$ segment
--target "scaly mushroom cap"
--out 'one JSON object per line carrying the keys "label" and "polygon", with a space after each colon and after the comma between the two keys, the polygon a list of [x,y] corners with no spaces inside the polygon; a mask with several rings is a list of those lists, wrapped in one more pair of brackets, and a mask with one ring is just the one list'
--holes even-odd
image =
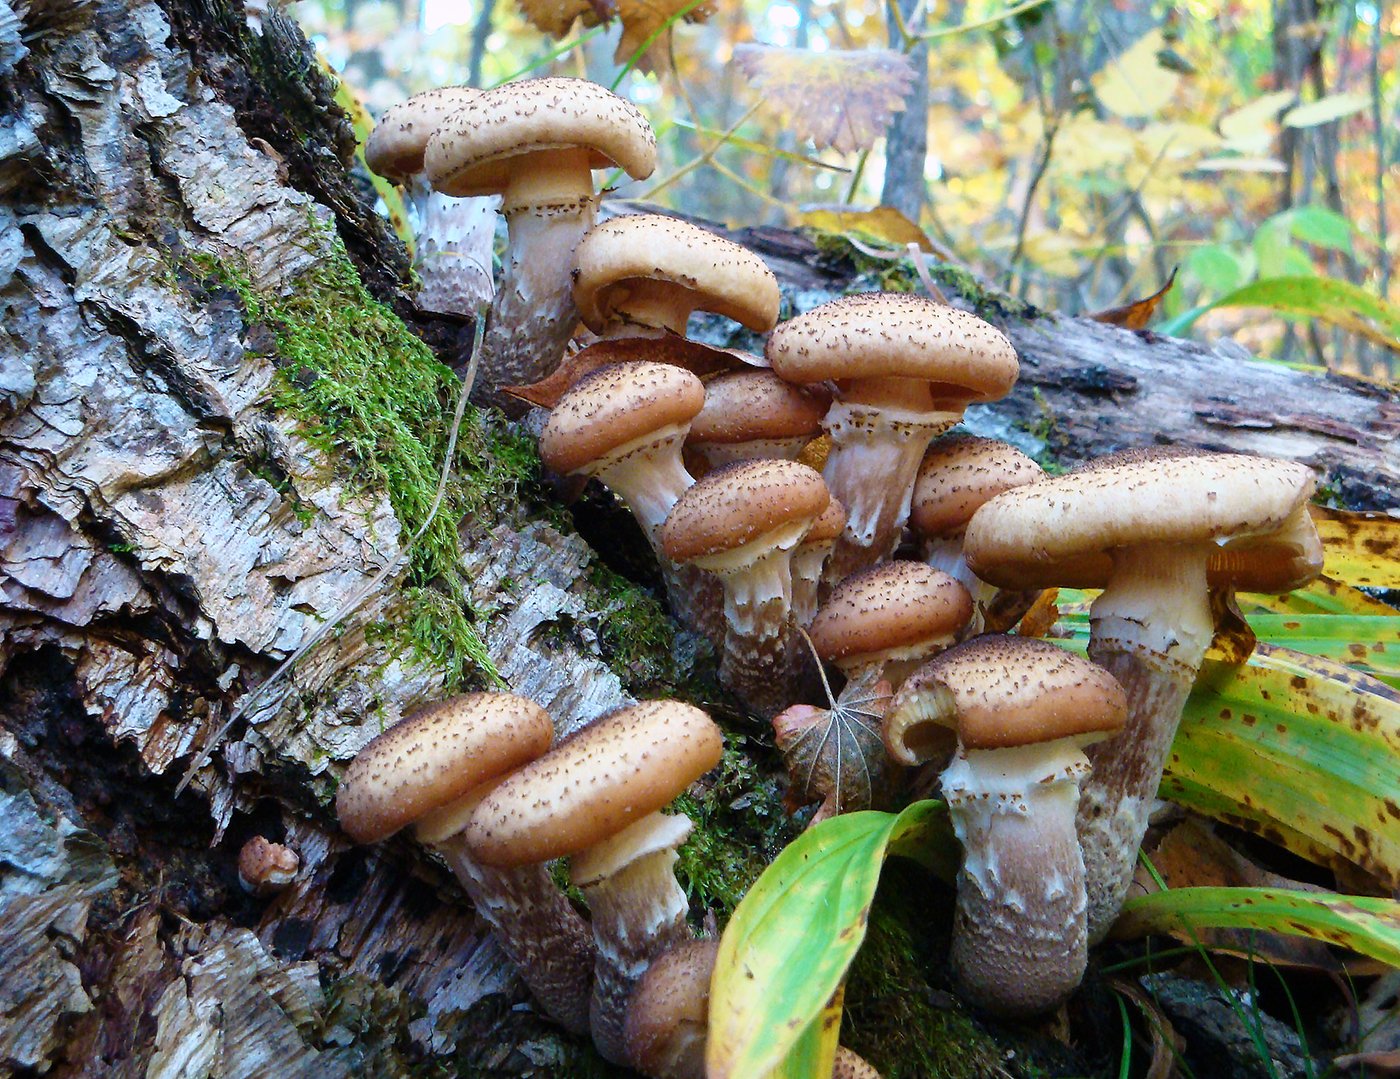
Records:
{"label": "scaly mushroom cap", "polygon": [[757,255],[740,245],[690,223],[660,214],[638,214],[614,218],[593,228],[578,246],[573,295],[584,323],[598,334],[625,309],[628,296],[640,285],[651,293],[657,284],[672,286],[687,307],[721,314],[757,332],[768,332],[776,323],[780,296],[775,276]]}
{"label": "scaly mushroom cap", "polygon": [[370,170],[396,183],[404,183],[414,175],[423,172],[425,148],[430,136],[453,114],[481,94],[481,90],[465,86],[451,86],[424,91],[388,108],[371,133],[364,147],[365,163]]}
{"label": "scaly mushroom cap", "polygon": [[838,1046],[836,1053],[831,1079],[882,1079],[877,1069],[851,1050]]}
{"label": "scaly mushroom cap", "polygon": [[613,452],[652,432],[692,420],[702,409],[706,392],[699,378],[685,369],[668,364],[637,361],[612,365],[593,372],[574,385],[553,409],[539,440],[541,461],[560,475],[584,470],[612,457]]}
{"label": "scaly mushroom cap", "polygon": [[481,801],[465,830],[468,846],[487,865],[509,866],[541,861],[585,850],[669,803],[693,781],[719,762],[723,745],[719,729],[704,711],[678,701],[645,701],[597,720],[564,740],[550,752],[514,772]]}
{"label": "scaly mushroom cap", "polygon": [[996,440],[966,435],[940,437],[931,444],[922,461],[912,497],[910,524],[920,535],[931,538],[954,534],[962,530],[978,508],[998,493],[1046,478],[1045,472],[1035,461],[1009,444]]}
{"label": "scaly mushroom cap", "polygon": [[819,388],[805,389],[786,382],[769,370],[760,369],[746,371],[742,370],[719,376],[706,383],[704,408],[692,422],[687,442],[734,444],[766,439],[813,438],[821,433],[822,420],[830,403],[829,395]]}
{"label": "scaly mushroom cap", "polygon": [[464,797],[474,788],[504,774],[545,753],[553,737],[553,725],[547,713],[534,701],[509,693],[472,693],[429,705],[386,730],[365,746],[350,764],[337,793],[337,809],[342,829],[358,843],[369,844],[386,838],[407,825]]}
{"label": "scaly mushroom cap", "polygon": [[704,1056],[707,1036],[710,983],[719,947],[719,940],[698,940],[672,949],[653,961],[629,1000],[624,1035],[628,1058],[637,1070],[656,1079],[704,1079]]}
{"label": "scaly mushroom cap", "polygon": [[975,575],[1002,588],[1026,589],[1051,586],[1104,587],[1112,570],[1112,549],[1139,545],[1214,542],[1219,545],[1206,571],[1213,586],[1230,585],[1243,591],[1288,592],[1314,578],[1321,571],[1322,548],[1305,507],[1316,485],[1312,471],[1300,463],[1240,454],[1174,449],[1129,450],[1093,461],[1081,469],[1002,493],[979,508],[969,524],[963,550]]}
{"label": "scaly mushroom cap", "polygon": [[882,653],[951,640],[972,616],[972,601],[967,589],[947,574],[915,561],[899,561],[877,565],[846,578],[832,593],[808,629],[813,643],[822,659],[844,665],[877,658]]}
{"label": "scaly mushroom cap", "polygon": [[667,557],[679,563],[733,551],[789,525],[819,517],[831,499],[821,475],[803,464],[779,460],[741,461],[714,471],[696,482],[678,501],[660,530],[660,544]]}
{"label": "scaly mushroom cap", "polygon": [[844,528],[846,520],[845,508],[835,498],[831,498],[826,507],[813,523],[803,539],[803,547],[834,542]]}
{"label": "scaly mushroom cap", "polygon": [[1081,743],[1107,737],[1125,724],[1127,704],[1123,689],[1109,673],[1088,660],[1048,642],[1036,638],[990,634],[970,639],[929,661],[908,678],[895,695],[884,721],[886,746],[900,763],[917,764],[925,758],[919,747],[942,745],[937,731],[918,729],[926,723],[955,729],[965,750],[1000,749],[1083,735]]}
{"label": "scaly mushroom cap", "polygon": [[547,77],[503,84],[481,92],[453,115],[428,142],[425,154],[426,173],[434,188],[454,196],[475,196],[502,193],[507,187],[518,156],[537,152],[581,148],[589,150],[589,165],[595,169],[619,167],[638,180],[650,175],[656,164],[656,138],[649,123],[633,105],[599,85],[582,79]]}
{"label": "scaly mushroom cap", "polygon": [[774,371],[787,381],[802,383],[850,379],[901,378],[925,381],[944,388],[938,395],[969,401],[988,401],[1005,396],[1016,380],[1019,366],[1014,348],[1001,332],[976,316],[914,295],[898,293],[868,293],[847,296],[824,304],[779,326],[769,338],[766,354]]}

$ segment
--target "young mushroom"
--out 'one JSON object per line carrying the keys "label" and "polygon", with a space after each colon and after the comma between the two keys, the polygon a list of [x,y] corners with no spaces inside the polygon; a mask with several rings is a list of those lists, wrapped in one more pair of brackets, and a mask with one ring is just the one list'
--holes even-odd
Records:
{"label": "young mushroom", "polygon": [[895,695],[884,721],[885,741],[893,758],[910,766],[933,759],[946,728],[955,728],[959,751],[942,775],[943,794],[965,855],[958,880],[950,959],[964,996],[986,1010],[1008,1016],[1032,1015],[1057,1006],[1080,984],[1087,962],[1085,870],[1075,827],[1080,782],[1091,769],[1083,747],[1122,728],[1127,709],[1123,690],[1106,671],[1069,652],[1036,638],[985,635],[956,646],[917,670]]}
{"label": "young mushroom", "polygon": [[616,166],[638,180],[651,174],[656,162],[655,133],[637,109],[605,88],[585,80],[550,77],[508,83],[483,91],[452,115],[429,140],[425,153],[425,168],[434,189],[459,197],[501,193],[510,235],[503,280],[491,312],[479,368],[482,389],[536,382],[557,366],[578,319],[570,278],[578,242],[594,223],[597,200],[591,171]]}
{"label": "young mushroom", "polygon": [[598,950],[590,1022],[594,1042],[606,1060],[627,1063],[623,1032],[628,997],[654,957],[692,938],[686,922],[687,900],[673,874],[677,850],[692,829],[684,814],[666,815],[658,811],[719,762],[723,744],[719,729],[702,710],[677,701],[646,701],[596,720],[505,780],[482,799],[466,829],[472,853],[485,864],[506,867],[572,854],[571,875],[587,900]]}
{"label": "young mushroom", "polygon": [[619,216],[594,227],[578,245],[573,295],[584,324],[603,338],[685,336],[689,317],[695,309],[721,314],[760,334],[772,329],[777,319],[780,294],[775,276],[757,255],[740,245],[690,223],[657,213]]}
{"label": "young mushroom", "polygon": [[550,717],[534,702],[510,693],[472,693],[430,705],[389,728],[364,747],[351,763],[337,793],[337,810],[343,830],[358,843],[375,843],[412,824],[419,839],[443,856],[481,916],[494,929],[507,956],[515,963],[525,984],[547,1013],[567,1029],[580,1034],[588,1029],[588,1004],[595,954],[590,930],[554,883],[542,858],[520,858],[504,869],[478,861],[469,851],[463,829],[480,798],[502,777],[546,752],[554,733]]}
{"label": "young mushroom", "polygon": [[273,842],[261,835],[255,835],[246,842],[240,850],[238,861],[238,876],[240,885],[246,892],[259,897],[265,897],[275,894],[293,881],[300,867],[300,858],[294,850],[282,844]]}
{"label": "young mushroom", "polygon": [[972,574],[962,553],[963,539],[968,522],[979,507],[1000,492],[1045,478],[1045,472],[1036,462],[1006,442],[966,435],[940,437],[930,445],[919,468],[913,492],[909,524],[912,532],[921,540],[921,554],[925,562],[962,583],[973,597],[974,610],[965,634],[971,636],[981,632],[986,611],[997,590]]}
{"label": "young mushroom", "polygon": [[705,405],[692,423],[685,449],[699,457],[710,469],[740,460],[765,459],[793,460],[811,440],[821,434],[822,422],[831,398],[821,387],[807,388],[791,385],[767,369],[739,370],[713,378],[705,384]]}
{"label": "young mushroom", "polygon": [[830,583],[889,556],[901,536],[918,467],[930,439],[959,422],[968,403],[997,399],[1008,393],[1019,371],[1015,351],[1002,333],[973,315],[910,294],[875,293],[852,295],[822,305],[781,325],[771,336],[765,352],[775,374],[798,385],[833,381],[836,397],[824,421],[832,443],[823,472],[832,494],[847,508],[846,531],[826,567]]}
{"label": "young mushroom", "polygon": [[624,1026],[624,1039],[629,1065],[652,1079],[705,1079],[705,1053],[708,1030],[710,985],[719,947],[719,940],[694,940],[672,949],[653,961],[631,995]]}
{"label": "young mushroom", "polygon": [[1090,943],[1105,936],[1121,906],[1184,705],[1213,634],[1212,593],[1233,589],[1284,593],[1313,579],[1321,570],[1322,550],[1306,506],[1316,480],[1302,464],[1252,456],[1189,450],[1134,450],[1100,459],[1077,471],[1007,491],[981,506],[969,524],[964,547],[969,566],[977,576],[1001,587],[1025,589],[1060,585],[1104,589],[1091,608],[1090,658],[1113,674],[1127,692],[1129,712],[1124,732],[1090,751],[1095,768],[1080,801],[1079,827],[1087,871]]}
{"label": "young mushroom", "polygon": [[755,710],[771,715],[791,701],[797,667],[791,658],[791,555],[831,500],[821,476],[803,464],[776,460],[758,460],[734,463],[705,476],[680,497],[658,533],[665,557],[717,574],[724,583],[725,630],[720,679]]}

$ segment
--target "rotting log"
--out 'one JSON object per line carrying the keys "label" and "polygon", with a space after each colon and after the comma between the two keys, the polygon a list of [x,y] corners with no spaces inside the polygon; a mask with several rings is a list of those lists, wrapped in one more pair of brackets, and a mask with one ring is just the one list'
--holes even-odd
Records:
{"label": "rotting log", "polygon": [[[567,730],[647,688],[711,697],[705,653],[657,619],[654,603],[611,575],[566,519],[500,459],[516,442],[475,416],[465,441],[486,464],[471,476],[477,509],[455,531],[462,595],[428,579],[383,589],[224,740],[190,789],[175,797],[178,775],[249,691],[400,548],[407,494],[368,482],[346,459],[394,449],[337,447],[334,421],[313,433],[293,403],[318,366],[289,368],[295,314],[316,305],[388,303],[446,362],[455,359],[470,326],[420,315],[402,291],[407,260],[348,167],[354,138],[309,47],[274,6],[249,26],[241,7],[218,0],[30,1],[24,13],[0,0],[0,836],[0,1071],[169,1076],[397,1074],[440,1058],[493,1074],[567,1075],[582,1049],[558,1038],[526,1008],[511,972],[442,870],[407,840],[357,851],[337,832],[329,805],[339,768],[375,733],[455,680],[487,686],[498,677],[545,705]],[[1026,366],[1021,388],[973,421],[1065,463],[1124,444],[1164,439],[1298,456],[1325,468],[1341,501],[1363,509],[1394,505],[1396,400],[1373,386],[1285,371],[1222,352],[1066,318],[1009,321]],[[738,233],[771,261],[795,303],[807,307],[849,286],[860,267],[789,231]],[[295,884],[270,901],[244,896],[234,878],[239,845],[257,833],[293,846],[303,865]],[[470,646],[450,670],[424,641],[435,613],[454,610]],[[432,371],[416,405],[446,411],[452,398]],[[593,514],[589,534],[614,527],[616,517]]]}

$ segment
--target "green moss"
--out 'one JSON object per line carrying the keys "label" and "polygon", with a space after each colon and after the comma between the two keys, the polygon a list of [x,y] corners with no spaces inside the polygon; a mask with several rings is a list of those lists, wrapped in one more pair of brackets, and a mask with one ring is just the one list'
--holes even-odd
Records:
{"label": "green moss", "polygon": [[[414,534],[427,518],[435,494],[459,381],[390,310],[370,297],[337,239],[328,255],[296,279],[284,294],[270,294],[255,288],[243,268],[203,253],[189,260],[205,288],[220,286],[235,291],[243,304],[250,330],[262,325],[272,334],[279,371],[271,392],[271,405],[298,419],[303,436],[348,473],[354,491],[387,494],[401,526],[401,542]],[[402,644],[415,659],[445,672],[450,688],[500,683],[478,632],[479,616],[471,607],[460,565],[457,523],[464,515],[487,516],[509,502],[517,485],[538,467],[504,436],[486,434],[478,415],[470,410],[461,427],[453,477],[439,514],[410,553],[403,589],[410,616],[380,630]]]}
{"label": "green moss", "polygon": [[1036,420],[1024,429],[1041,444],[1042,448],[1032,456],[1048,475],[1058,475],[1065,472],[1065,467],[1058,462],[1057,452],[1067,446],[1067,439],[1052,408],[1038,387],[1032,387],[1032,395],[1040,414]]}
{"label": "green moss", "polygon": [[[886,259],[872,256],[855,247],[846,235],[808,228],[807,233],[823,256],[830,261],[848,264],[857,272],[848,292],[874,291],[917,292],[922,290],[922,283],[912,261],[906,257]],[[965,300],[979,316],[995,321],[1011,319],[1027,321],[1041,316],[1040,310],[1028,303],[992,287],[964,268],[930,258],[926,264],[927,273],[937,285]],[[861,237],[871,245],[885,247],[887,242],[877,237]]]}
{"label": "green moss", "polygon": [[675,802],[675,808],[690,817],[697,827],[680,851],[676,874],[691,901],[692,916],[700,917],[711,912],[722,927],[747,890],[782,848],[794,837],[796,831],[782,804],[780,779],[763,771],[751,758],[755,746],[743,735],[727,734],[724,754],[718,769],[709,779],[701,795],[685,794]]}

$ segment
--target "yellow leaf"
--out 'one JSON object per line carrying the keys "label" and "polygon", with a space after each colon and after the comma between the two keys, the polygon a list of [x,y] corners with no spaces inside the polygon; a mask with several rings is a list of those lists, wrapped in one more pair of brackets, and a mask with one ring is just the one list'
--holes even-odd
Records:
{"label": "yellow leaf", "polygon": [[656,67],[651,54],[663,52],[657,46],[663,45],[670,26],[682,18],[687,22],[703,22],[713,14],[714,7],[706,2],[692,7],[689,0],[616,0],[616,10],[624,28],[613,58],[618,64],[625,64],[657,31],[662,31],[656,42],[639,58],[638,67],[645,71],[652,71]]}
{"label": "yellow leaf", "polygon": [[765,99],[786,117],[798,139],[810,139],[818,149],[830,146],[844,153],[869,148],[886,130],[894,113],[902,110],[915,76],[911,61],[904,55],[889,49],[819,51],[747,44],[736,47],[733,61]]}
{"label": "yellow leaf", "polygon": [[1084,111],[1073,115],[1062,124],[1055,138],[1055,154],[1056,170],[1062,175],[1088,175],[1122,165],[1134,155],[1136,142],[1134,133],[1118,122],[1102,121]]}
{"label": "yellow leaf", "polygon": [[1222,143],[1220,137],[1209,128],[1199,124],[1184,122],[1160,122],[1148,124],[1139,134],[1139,147],[1149,160],[1174,161],[1193,158],[1205,151],[1214,149]]}
{"label": "yellow leaf", "polygon": [[1056,276],[1073,277],[1080,272],[1079,252],[1082,245],[1080,239],[1057,232],[1042,232],[1027,238],[1023,248],[1023,254],[1045,272]]}
{"label": "yellow leaf", "polygon": [[902,249],[913,242],[926,253],[933,253],[932,245],[922,229],[897,209],[883,205],[868,209],[856,209],[843,205],[803,207],[798,218],[800,223],[828,232],[840,234],[862,234]]}
{"label": "yellow leaf", "polygon": [[1354,585],[1385,588],[1400,588],[1400,520],[1384,514],[1363,513],[1329,509],[1314,505],[1309,507],[1325,550],[1325,571],[1329,577]]}
{"label": "yellow leaf", "polygon": [[1276,132],[1276,121],[1281,110],[1293,102],[1297,95],[1292,91],[1279,91],[1264,95],[1222,117],[1219,122],[1219,128],[1225,147],[1243,154],[1256,155],[1264,153],[1271,145]]}
{"label": "yellow leaf", "polygon": [[1111,60],[1091,80],[1098,100],[1106,109],[1121,117],[1143,117],[1156,114],[1174,95],[1181,80],[1181,75],[1164,67],[1158,62],[1157,55],[1165,46],[1161,29],[1150,31],[1124,52]]}
{"label": "yellow leaf", "polygon": [[1287,170],[1281,161],[1269,158],[1245,157],[1214,157],[1196,162],[1196,170],[1208,172],[1222,172],[1231,171],[1253,173],[1282,174]]}
{"label": "yellow leaf", "polygon": [[1345,92],[1326,96],[1315,101],[1300,105],[1285,114],[1282,121],[1286,127],[1303,128],[1321,125],[1359,112],[1370,103],[1370,97],[1364,93]]}

